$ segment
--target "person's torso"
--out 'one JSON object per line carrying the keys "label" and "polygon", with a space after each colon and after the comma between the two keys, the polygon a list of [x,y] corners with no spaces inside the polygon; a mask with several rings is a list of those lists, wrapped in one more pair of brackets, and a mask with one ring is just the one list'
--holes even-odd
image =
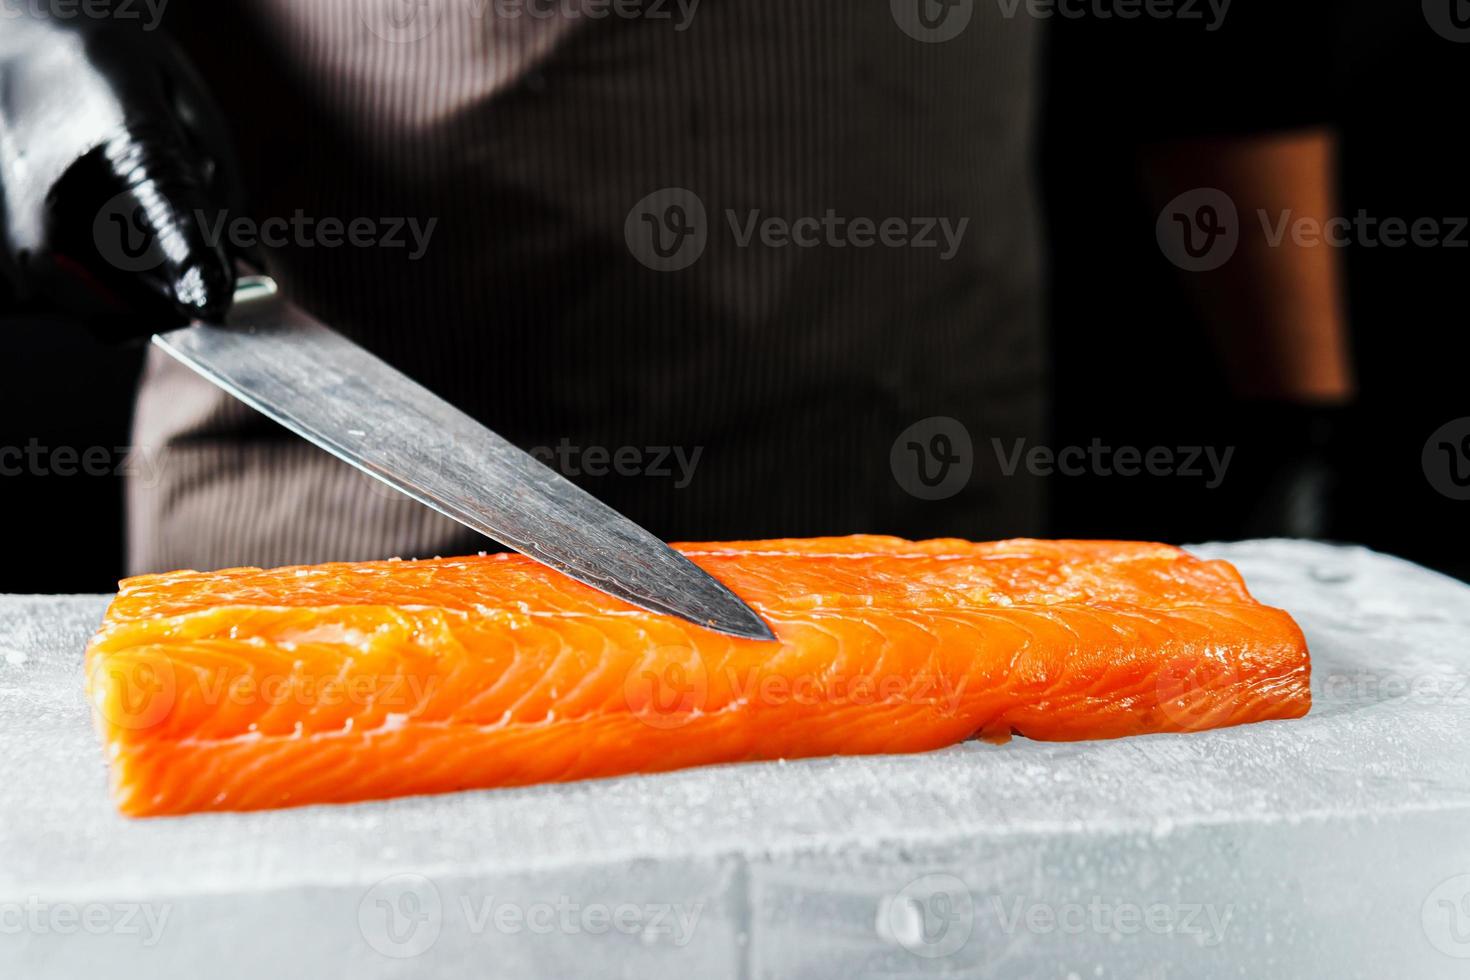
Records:
{"label": "person's torso", "polygon": [[[503,0],[241,1],[242,32],[190,41],[238,136],[256,223],[276,217],[268,267],[300,304],[664,537],[681,539],[860,532],[986,536],[1035,532],[1040,503],[1026,476],[977,472],[964,488],[939,500],[895,468],[894,439],[917,422],[952,416],[975,445],[1033,435],[1041,413],[1042,365],[1031,169],[1033,20],[984,5],[854,4],[832,0],[651,0],[627,4]],[[207,471],[186,461],[190,445],[245,449],[252,466],[321,467],[281,429],[215,395],[162,363],[151,365],[137,420],[142,440],[170,446],[174,507],[185,482],[202,516],[212,490]],[[330,498],[359,492],[346,474],[328,490],[276,480],[273,490],[323,498],[297,519],[277,500],[252,503],[228,475],[212,491],[275,530],[268,549],[234,538],[238,558],[214,552],[198,561],[295,561],[474,546],[474,535],[429,521],[408,521],[399,538],[279,531],[279,522],[374,520],[375,509]],[[953,24],[912,18],[905,6],[970,13],[953,38]],[[135,566],[167,564],[185,556],[134,547]],[[162,491],[153,494],[154,525],[166,524]],[[244,43],[252,30],[267,53]]]}

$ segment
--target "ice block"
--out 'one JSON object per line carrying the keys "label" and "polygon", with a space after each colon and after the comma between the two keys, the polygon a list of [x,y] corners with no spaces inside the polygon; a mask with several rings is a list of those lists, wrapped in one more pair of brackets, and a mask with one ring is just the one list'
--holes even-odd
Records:
{"label": "ice block", "polygon": [[1270,541],[1192,549],[1235,562],[1260,600],[1292,611],[1313,649],[1314,710],[1305,718],[1208,732],[1069,744],[973,743],[927,754],[719,766],[660,775],[272,812],[129,821],[114,812],[82,689],[81,652],[107,601],[104,597],[0,597],[0,976],[49,977],[461,976],[822,977],[958,975],[980,977],[1464,977],[1470,956],[1470,587],[1365,549]]}

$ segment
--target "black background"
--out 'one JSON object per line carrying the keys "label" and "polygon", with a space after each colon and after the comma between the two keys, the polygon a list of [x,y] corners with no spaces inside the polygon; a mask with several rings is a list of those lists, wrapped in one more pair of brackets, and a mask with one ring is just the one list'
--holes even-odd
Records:
{"label": "black background", "polygon": [[1289,411],[1232,401],[1216,368],[1206,335],[1182,290],[1182,275],[1163,257],[1154,235],[1156,213],[1137,190],[1132,162],[1140,139],[1108,128],[1114,122],[1074,95],[1075,87],[1121,84],[1186,118],[1199,93],[1225,90],[1269,121],[1330,122],[1341,136],[1339,214],[1401,219],[1470,217],[1460,97],[1470,73],[1470,44],[1449,42],[1430,29],[1418,3],[1292,4],[1295,24],[1260,6],[1245,27],[1264,38],[1313,38],[1316,44],[1288,52],[1263,45],[1257,59],[1206,65],[1213,86],[1201,85],[1197,69],[1182,64],[1174,74],[1137,79],[1108,66],[1115,53],[1055,32],[1050,97],[1043,142],[1053,270],[1052,311],[1057,444],[1086,444],[1093,436],[1113,445],[1212,445],[1237,449],[1226,483],[1212,492],[1183,479],[1064,479],[1051,481],[1056,534],[1189,541],[1292,533],[1296,525],[1279,501],[1281,486],[1308,461],[1325,465],[1332,487],[1317,536],[1363,544],[1470,578],[1465,531],[1468,505],[1434,491],[1420,458],[1427,440],[1442,424],[1470,415],[1465,376],[1470,359],[1465,300],[1470,246],[1425,248],[1349,247],[1345,251],[1349,314],[1361,393],[1356,408],[1331,420],[1330,445],[1310,451],[1316,428]]}
{"label": "black background", "polygon": [[[1052,243],[1051,311],[1055,366],[1054,443],[1085,445],[1094,436],[1111,445],[1236,447],[1228,479],[1215,491],[1179,478],[1058,477],[1050,482],[1054,535],[1195,541],[1291,532],[1295,525],[1273,503],[1284,478],[1306,456],[1304,428],[1288,414],[1232,401],[1217,375],[1203,332],[1154,240],[1154,212],[1133,189],[1130,140],[1100,134],[1079,122],[1065,95],[1072,86],[1097,83],[1079,66],[1055,58],[1049,66],[1044,182]],[[1470,578],[1464,534],[1468,504],[1451,501],[1431,488],[1420,461],[1425,441],[1441,424],[1470,414],[1464,377],[1470,364],[1465,297],[1470,248],[1347,249],[1350,310],[1363,396],[1355,410],[1335,420],[1332,444],[1320,452],[1335,489],[1322,534],[1394,553]],[[1342,212],[1413,218],[1470,216],[1464,180],[1464,100],[1470,45],[1447,41],[1428,29],[1418,2],[1355,6],[1333,35],[1330,63],[1331,116],[1342,136]],[[0,396],[0,446],[104,447],[110,471],[120,464],[141,348],[101,347],[69,324],[8,321],[0,338],[6,362]],[[0,568],[0,592],[110,591],[123,569],[121,478],[29,474],[0,478],[12,543]]]}

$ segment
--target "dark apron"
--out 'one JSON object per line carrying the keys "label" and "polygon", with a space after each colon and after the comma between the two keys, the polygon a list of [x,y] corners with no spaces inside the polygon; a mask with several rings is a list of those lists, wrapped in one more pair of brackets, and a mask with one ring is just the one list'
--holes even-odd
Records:
{"label": "dark apron", "polygon": [[[366,0],[293,4],[278,0],[228,12],[192,5],[179,17],[181,36],[218,93],[238,140],[255,218],[368,219],[376,246],[324,245],[316,231],[292,232],[266,251],[271,270],[298,302],[668,540],[866,532],[987,538],[1040,532],[1040,483],[1019,468],[1006,475],[994,447],[1039,438],[1045,392],[1032,158],[1035,21],[991,4],[956,5],[973,17],[952,40],[922,40],[946,29],[895,4],[813,0],[703,0],[680,31],[680,7],[648,0],[639,18],[506,17],[492,0],[433,0],[425,37]],[[135,442],[145,460],[128,488],[132,571],[462,553],[489,543],[361,476],[155,355],[139,393]]]}

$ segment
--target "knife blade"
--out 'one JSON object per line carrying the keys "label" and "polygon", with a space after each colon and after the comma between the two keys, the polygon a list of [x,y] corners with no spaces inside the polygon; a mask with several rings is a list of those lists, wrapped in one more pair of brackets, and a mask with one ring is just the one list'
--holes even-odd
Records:
{"label": "knife blade", "polygon": [[774,641],[770,627],[728,588],[666,544],[539,461],[288,301],[268,276],[247,276],[240,279],[233,310],[223,326],[200,323],[153,336],[154,344],[225,391],[351,465],[455,521],[598,590],[649,611],[674,616],[734,637]]}

